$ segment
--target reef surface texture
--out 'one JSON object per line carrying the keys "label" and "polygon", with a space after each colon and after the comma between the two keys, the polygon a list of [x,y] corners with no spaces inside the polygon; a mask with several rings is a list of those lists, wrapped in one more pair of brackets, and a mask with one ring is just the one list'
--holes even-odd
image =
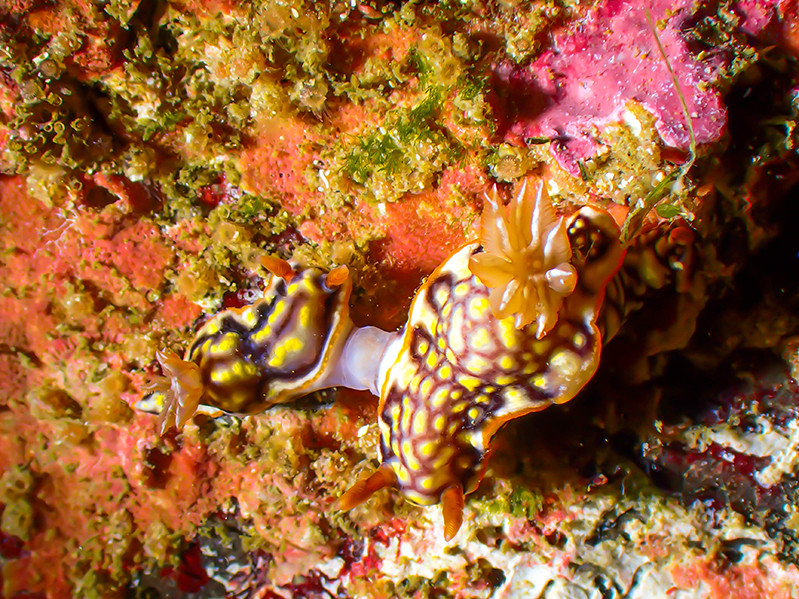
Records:
{"label": "reef surface texture", "polygon": [[[671,0],[392,2],[73,0],[0,2],[0,599],[68,598],[571,597],[795,597],[799,576],[799,237],[799,155],[799,4],[794,0]],[[351,315],[356,325],[395,330],[404,324],[415,291],[446,257],[478,236],[486,192],[497,209],[523,181],[542,180],[558,216],[594,205],[613,216],[629,251],[620,272],[608,287],[600,323],[606,339],[595,378],[571,402],[511,421],[491,441],[491,463],[477,491],[467,496],[460,531],[447,542],[440,506],[416,507],[389,488],[347,513],[334,509],[337,497],[377,466],[377,400],[367,392],[330,390],[247,417],[197,415],[181,430],[159,435],[156,416],[140,409],[149,384],[161,374],[156,351],[185,352],[197,330],[218,311],[252,303],[264,288],[266,254],[327,270],[346,264],[353,283]]]}

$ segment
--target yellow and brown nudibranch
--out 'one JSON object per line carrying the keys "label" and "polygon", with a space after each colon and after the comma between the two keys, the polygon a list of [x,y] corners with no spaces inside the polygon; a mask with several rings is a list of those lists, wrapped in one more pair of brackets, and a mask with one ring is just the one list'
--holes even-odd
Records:
{"label": "yellow and brown nudibranch", "polygon": [[543,184],[522,183],[508,208],[501,205],[495,194],[488,197],[481,228],[481,239],[461,247],[431,274],[413,299],[408,321],[398,338],[389,345],[381,362],[379,415],[381,466],[371,477],[356,484],[338,500],[344,510],[359,504],[380,488],[395,484],[408,499],[423,506],[443,502],[445,537],[450,540],[461,526],[464,495],[475,490],[484,475],[491,438],[506,421],[571,399],[596,372],[602,342],[596,320],[607,283],[619,268],[624,255],[616,223],[605,211],[584,207],[569,217],[556,217]]}
{"label": "yellow and brown nudibranch", "polygon": [[353,327],[349,314],[349,299],[352,286],[346,266],[327,273],[315,268],[297,271],[285,261],[265,256],[262,263],[270,271],[262,297],[247,307],[226,310],[216,315],[201,327],[183,359],[170,352],[158,352],[157,357],[165,376],[151,384],[150,389],[165,397],[159,420],[161,434],[173,426],[179,429],[203,406],[204,411],[232,413],[242,415],[258,413],[276,404],[288,402],[317,390],[341,384],[341,380],[332,377],[337,370],[330,366],[339,364],[346,340]]}
{"label": "yellow and brown nudibranch", "polygon": [[263,298],[244,309],[221,312],[201,328],[184,358],[162,353],[157,356],[167,378],[152,387],[166,396],[160,428],[181,427],[202,405],[237,414],[251,414],[325,387],[340,386],[370,390],[380,398],[378,410],[381,467],[370,477],[357,483],[338,500],[339,509],[351,509],[380,488],[396,485],[404,496],[421,506],[443,503],[446,539],[452,538],[461,525],[464,496],[477,488],[485,472],[491,437],[509,420],[572,399],[596,372],[602,342],[597,320],[607,284],[621,266],[624,255],[616,223],[605,210],[585,207],[569,215],[556,215],[542,183],[523,182],[506,208],[494,192],[488,196],[481,224],[481,238],[460,248],[435,270],[416,293],[406,325],[394,334],[372,327],[355,328],[349,317],[350,282],[345,266],[326,273],[316,268],[299,271],[284,261],[268,258],[264,264],[271,273]]}

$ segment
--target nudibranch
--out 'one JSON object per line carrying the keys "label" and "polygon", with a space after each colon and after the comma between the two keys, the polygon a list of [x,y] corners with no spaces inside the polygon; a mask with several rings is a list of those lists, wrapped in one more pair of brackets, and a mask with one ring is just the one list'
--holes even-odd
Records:
{"label": "nudibranch", "polygon": [[350,320],[348,302],[352,286],[345,266],[326,272],[316,268],[301,270],[282,260],[267,258],[263,263],[270,272],[263,297],[244,309],[224,311],[204,324],[182,360],[173,354],[157,354],[166,378],[152,385],[166,400],[160,416],[162,432],[173,425],[179,428],[197,411],[219,410],[235,414],[252,414],[326,387],[341,386],[368,390],[379,396],[380,468],[368,478],[355,484],[338,499],[339,509],[351,509],[382,487],[397,486],[402,495],[420,505],[443,504],[446,539],[452,539],[462,523],[464,495],[475,491],[485,473],[492,435],[507,421],[572,399],[596,372],[602,341],[597,319],[607,284],[620,267],[624,256],[618,225],[604,209],[584,207],[570,214],[556,215],[543,183],[522,182],[508,207],[503,206],[495,189],[487,198],[479,239],[466,244],[451,255],[426,280],[413,298],[407,323],[393,334],[374,327],[355,328]]}
{"label": "nudibranch", "polygon": [[347,268],[342,266],[327,273],[315,267],[299,271],[292,265],[278,258],[265,257],[261,260],[269,272],[262,297],[249,306],[221,311],[201,327],[183,359],[170,352],[158,352],[157,357],[165,377],[150,384],[149,389],[164,397],[159,419],[160,434],[172,427],[181,428],[198,410],[213,413],[224,412],[241,415],[254,414],[276,404],[288,402],[317,390],[341,384],[359,386],[339,370],[346,341],[354,325],[349,317],[349,302],[352,286]]}
{"label": "nudibranch", "polygon": [[358,482],[338,500],[342,510],[356,506],[382,487],[396,485],[404,496],[419,505],[443,504],[446,539],[452,538],[461,526],[464,495],[475,491],[485,472],[491,438],[506,421],[572,399],[595,373],[602,343],[597,318],[606,286],[621,265],[624,254],[615,220],[604,210],[585,207],[568,217],[555,215],[543,184],[522,183],[507,210],[500,203],[495,193],[488,197],[479,241],[470,242],[455,252],[431,274],[414,297],[406,326],[387,346],[379,368],[380,392],[379,415],[381,467],[367,479]]}

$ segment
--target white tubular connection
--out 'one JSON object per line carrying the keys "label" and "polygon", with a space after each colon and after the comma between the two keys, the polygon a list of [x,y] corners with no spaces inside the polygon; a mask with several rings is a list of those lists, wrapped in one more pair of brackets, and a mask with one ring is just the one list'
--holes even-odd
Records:
{"label": "white tubular connection", "polygon": [[373,326],[366,326],[359,328],[353,328],[345,344],[337,365],[325,380],[325,386],[341,386],[357,390],[367,390],[379,397],[379,387],[378,380],[381,361],[389,344],[397,338],[398,332],[390,333]]}

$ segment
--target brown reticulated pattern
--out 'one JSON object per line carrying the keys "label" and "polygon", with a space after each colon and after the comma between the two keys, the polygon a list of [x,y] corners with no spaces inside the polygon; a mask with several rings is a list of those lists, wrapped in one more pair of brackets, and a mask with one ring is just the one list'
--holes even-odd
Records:
{"label": "brown reticulated pattern", "polygon": [[563,319],[541,340],[536,339],[534,326],[515,329],[512,316],[499,321],[492,316],[488,300],[489,290],[468,271],[468,259],[479,247],[473,243],[453,255],[440,270],[432,275],[417,295],[405,333],[403,350],[389,372],[380,420],[383,461],[391,466],[397,475],[400,489],[411,500],[424,505],[437,503],[443,490],[453,484],[460,484],[467,493],[474,490],[482,477],[487,439],[483,433],[494,424],[570,399],[586,380],[576,374],[592,360],[598,343],[595,327],[589,322]]}

